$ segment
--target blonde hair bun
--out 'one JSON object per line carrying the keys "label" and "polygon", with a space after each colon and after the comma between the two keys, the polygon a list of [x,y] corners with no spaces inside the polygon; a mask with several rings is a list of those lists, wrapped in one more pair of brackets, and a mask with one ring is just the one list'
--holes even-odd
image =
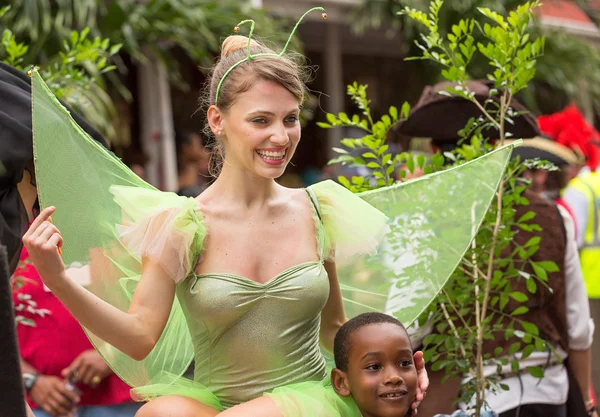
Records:
{"label": "blonde hair bun", "polygon": [[[230,35],[223,41],[221,49],[221,58],[223,58],[242,49],[248,49],[248,37],[240,35]],[[256,41],[252,40],[250,42],[251,47],[259,47],[260,45]]]}

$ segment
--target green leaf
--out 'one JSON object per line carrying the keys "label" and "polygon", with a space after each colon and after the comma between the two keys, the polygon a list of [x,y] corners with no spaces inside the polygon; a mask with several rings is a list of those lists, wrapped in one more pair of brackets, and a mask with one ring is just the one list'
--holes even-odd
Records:
{"label": "green leaf", "polygon": [[532,219],[536,216],[536,213],[532,211],[528,211],[519,218],[518,223],[522,223]]}
{"label": "green leaf", "polygon": [[[377,154],[380,156],[384,154],[388,149],[390,147],[387,145],[383,145],[377,152]],[[390,156],[391,158],[391,153]]]}
{"label": "green leaf", "polygon": [[341,144],[347,147],[352,149],[356,149],[355,139],[346,138],[341,140]]}
{"label": "green leaf", "polygon": [[537,289],[537,285],[534,279],[527,279],[526,284],[527,289],[530,293],[534,294],[535,293]]}
{"label": "green leaf", "polygon": [[401,108],[401,115],[403,119],[409,118],[408,117],[411,107],[410,104],[408,102],[404,102]]}
{"label": "green leaf", "polygon": [[381,165],[379,163],[375,162],[370,162],[365,165],[369,168],[375,169],[376,168],[381,168]]}
{"label": "green leaf", "polygon": [[436,153],[431,157],[431,161],[432,165],[435,169],[441,169],[444,163],[444,158],[440,153]]}
{"label": "green leaf", "polygon": [[394,122],[396,122],[398,119],[398,111],[397,107],[393,106],[392,105],[389,109],[389,114]]}
{"label": "green leaf", "polygon": [[349,180],[346,177],[342,176],[338,176],[338,180],[340,183],[342,185],[348,189],[352,188],[351,187]]}
{"label": "green leaf", "polygon": [[525,247],[529,247],[534,245],[539,246],[540,240],[541,242],[541,237],[539,236],[532,236],[524,246]]}
{"label": "green leaf", "polygon": [[548,272],[558,272],[559,270],[558,266],[552,261],[541,261],[536,263],[542,268]]}
{"label": "green leaf", "polygon": [[535,262],[530,262],[530,263],[533,268],[534,272],[538,279],[542,280],[543,281],[547,281],[548,279],[547,273],[545,269],[540,266]]}
{"label": "green leaf", "polygon": [[519,302],[524,302],[528,300],[528,298],[524,293],[520,292],[512,292],[508,295],[516,301]]}
{"label": "green leaf", "polygon": [[544,340],[540,338],[536,338],[535,341],[535,349],[539,351],[540,352],[542,352],[547,349],[546,348],[545,342]]}
{"label": "green leaf", "polygon": [[377,158],[377,155],[373,154],[375,153],[370,152],[367,152],[362,154],[362,156],[365,158]]}
{"label": "green leaf", "polygon": [[330,124],[335,126],[335,125],[339,124],[339,123],[335,115],[327,112],[326,117]]}
{"label": "green leaf", "polygon": [[523,320],[520,324],[525,332],[535,335],[539,335],[539,331],[537,327],[537,326],[532,323],[524,321]]}
{"label": "green leaf", "polygon": [[332,150],[337,153],[342,154],[348,154],[348,152],[347,150],[335,147],[332,147]]}
{"label": "green leaf", "polygon": [[509,314],[512,316],[521,315],[526,313],[530,310],[526,307],[524,306],[520,306],[518,307]]}
{"label": "green leaf", "polygon": [[544,373],[543,368],[539,366],[534,366],[536,367],[528,367],[527,369],[530,374],[531,375],[537,378],[541,378],[540,379],[544,377]]}
{"label": "green leaf", "polygon": [[532,344],[525,346],[524,350],[523,348],[521,359],[524,359],[528,357],[532,354],[535,349],[534,345],[530,345]]}
{"label": "green leaf", "polygon": [[520,342],[516,342],[512,344],[511,345],[508,351],[508,355],[512,355],[519,351],[521,347],[521,343]]}
{"label": "green leaf", "polygon": [[409,156],[407,161],[406,164],[407,169],[412,173],[415,169],[415,162],[413,157],[411,156]]}
{"label": "green leaf", "polygon": [[327,129],[332,128],[332,125],[331,125],[327,123],[321,122],[316,122],[317,126],[322,128]]}

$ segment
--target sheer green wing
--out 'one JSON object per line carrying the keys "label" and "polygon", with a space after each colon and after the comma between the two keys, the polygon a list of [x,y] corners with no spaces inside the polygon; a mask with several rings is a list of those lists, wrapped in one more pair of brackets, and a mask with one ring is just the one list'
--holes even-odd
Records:
{"label": "sheer green wing", "polygon": [[[190,222],[198,224],[198,219],[193,218],[193,200],[158,191],[129,170],[118,158],[91,139],[76,123],[47,87],[39,74],[34,71],[32,75],[34,158],[40,207],[57,206],[53,219],[64,239],[63,259],[71,277],[81,280],[91,291],[126,312],[141,273],[141,255],[124,246],[119,229],[142,219],[156,212],[181,211],[182,215],[174,216],[174,224],[184,232],[195,233],[194,228],[189,229]],[[143,361],[135,361],[87,331],[88,335],[98,350],[116,373],[131,386],[142,386],[162,381],[165,372],[180,375],[187,369],[193,357],[193,346],[181,308],[175,299],[167,326],[154,350]],[[130,204],[133,197],[137,198],[137,206]],[[182,219],[188,221],[182,226]]]}
{"label": "sheer green wing", "polygon": [[[325,208],[323,221],[329,232],[324,245],[333,247],[347,317],[352,317],[367,311],[379,311],[394,315],[406,325],[411,324],[437,296],[461,260],[476,234],[495,195],[513,149],[512,143],[470,162],[407,182],[363,193],[357,195],[387,216],[387,227],[381,240],[380,229],[382,222],[380,213],[371,212],[349,192],[341,193],[339,185],[325,182],[313,187],[321,206]],[[373,254],[373,242],[376,238],[382,241],[377,252]]]}

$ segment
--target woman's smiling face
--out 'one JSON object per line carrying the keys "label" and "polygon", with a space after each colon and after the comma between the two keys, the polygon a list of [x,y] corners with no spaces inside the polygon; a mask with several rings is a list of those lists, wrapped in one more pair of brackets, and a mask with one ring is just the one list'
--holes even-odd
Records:
{"label": "woman's smiling face", "polygon": [[282,86],[274,82],[259,79],[248,91],[241,93],[229,110],[224,113],[220,113],[225,150],[225,164],[244,169],[261,177],[268,178],[278,178],[283,174],[287,165],[293,156],[301,136],[301,130],[299,120],[300,107],[297,98],[289,91]]}

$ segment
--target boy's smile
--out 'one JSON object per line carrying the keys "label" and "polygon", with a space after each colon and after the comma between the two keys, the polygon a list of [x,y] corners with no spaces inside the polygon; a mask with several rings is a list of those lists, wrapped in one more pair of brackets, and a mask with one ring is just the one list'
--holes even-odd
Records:
{"label": "boy's smile", "polygon": [[[405,330],[395,324],[387,323],[378,323],[364,326],[351,335],[351,348],[348,358],[348,367],[347,372],[341,372],[344,386],[353,397],[364,417],[404,417],[410,409],[411,404],[415,398],[417,382],[417,373],[413,361],[413,355],[410,342]],[[340,390],[336,386],[336,390],[340,395],[345,395],[344,388]]]}

